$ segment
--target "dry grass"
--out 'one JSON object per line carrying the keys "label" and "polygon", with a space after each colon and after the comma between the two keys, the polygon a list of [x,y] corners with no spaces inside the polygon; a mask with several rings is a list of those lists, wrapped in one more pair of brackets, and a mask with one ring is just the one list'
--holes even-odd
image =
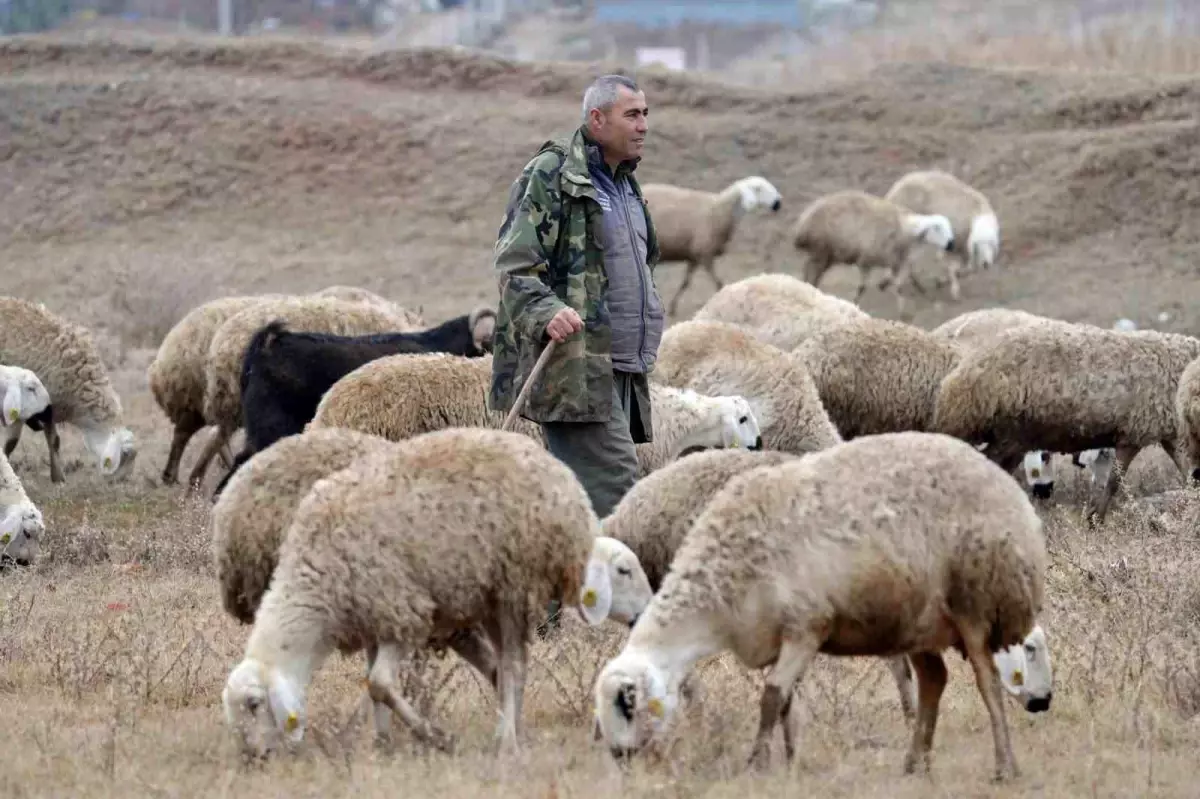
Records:
{"label": "dry grass", "polygon": [[1046,2],[1038,5],[1011,3],[985,9],[979,6],[929,15],[905,24],[884,25],[832,36],[796,55],[768,60],[745,59],[727,70],[731,78],[760,85],[764,82],[795,88],[814,88],[864,78],[889,65],[919,63],[1088,73],[1103,72],[1170,76],[1193,75],[1200,71],[1200,20],[1193,11],[1181,7],[1180,16],[1173,18],[1166,12],[1153,13],[1140,8],[1152,3],[1133,4],[1130,10],[1089,20]]}
{"label": "dry grass", "polygon": [[0,746],[22,756],[9,759],[1,781],[7,795],[183,795],[194,793],[306,796],[351,791],[368,798],[417,789],[421,795],[458,795],[478,789],[494,796],[581,796],[618,791],[625,796],[764,795],[786,789],[832,796],[968,796],[1191,795],[1200,698],[1200,557],[1194,544],[1200,494],[1181,495],[1175,504],[1151,510],[1129,502],[1098,532],[1082,526],[1072,503],[1046,509],[1052,564],[1045,621],[1052,637],[1057,685],[1051,713],[1036,717],[1006,705],[1022,776],[1012,789],[990,785],[991,734],[969,671],[955,655],[948,658],[952,680],[944,701],[931,780],[900,775],[907,738],[891,679],[879,661],[820,659],[803,683],[804,713],[799,761],[788,770],[777,741],[776,770],[762,777],[741,773],[755,725],[760,678],[724,656],[702,665],[704,699],[677,732],[666,762],[638,764],[624,776],[590,739],[588,698],[595,672],[619,647],[623,632],[568,623],[557,637],[535,644],[526,701],[527,751],[517,758],[498,758],[490,751],[496,703],[475,674],[450,654],[409,685],[435,716],[461,737],[463,753],[453,758],[422,751],[398,725],[394,752],[375,752],[367,723],[340,739],[361,697],[362,658],[333,655],[311,686],[312,726],[302,752],[258,768],[243,768],[222,725],[219,694],[228,670],[238,661],[247,630],[223,614],[208,557],[204,507],[149,490],[45,503],[54,531],[40,566],[3,577],[4,603],[0,616],[0,694],[7,709]]}

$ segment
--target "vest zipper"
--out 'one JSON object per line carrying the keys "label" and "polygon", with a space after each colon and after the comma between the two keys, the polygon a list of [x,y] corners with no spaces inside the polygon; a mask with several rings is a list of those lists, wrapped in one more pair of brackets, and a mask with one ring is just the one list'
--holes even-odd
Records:
{"label": "vest zipper", "polygon": [[636,235],[633,230],[632,219],[629,209],[629,204],[626,192],[632,193],[632,187],[627,176],[624,177],[625,186],[616,185],[625,218],[634,261],[637,268],[641,298],[641,321],[638,354],[639,365],[644,371],[645,367],[645,345],[648,323],[646,318],[647,302],[646,282],[644,272],[645,266],[641,259],[636,242]]}

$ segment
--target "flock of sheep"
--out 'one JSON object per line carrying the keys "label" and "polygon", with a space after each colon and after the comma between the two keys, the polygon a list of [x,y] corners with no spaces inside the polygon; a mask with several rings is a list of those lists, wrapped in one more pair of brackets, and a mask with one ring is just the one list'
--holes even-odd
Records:
{"label": "flock of sheep", "polygon": [[[553,603],[575,608],[590,626],[609,620],[631,627],[625,646],[595,679],[595,737],[620,758],[661,743],[682,702],[695,701],[693,665],[728,650],[749,668],[769,667],[750,763],[766,766],[773,729],[781,723],[790,760],[792,692],[817,654],[882,657],[895,678],[912,737],[904,770],[927,770],[946,671],[941,652],[955,648],[969,663],[991,721],[998,777],[1018,773],[1001,700],[1006,692],[1030,713],[1049,710],[1053,679],[1042,614],[1047,553],[1035,500],[1046,495],[1048,451],[1076,456],[1110,448],[1116,455],[1094,518],[1103,521],[1120,476],[1138,451],[1157,442],[1176,458],[1185,477],[1200,476],[1200,338],[1156,332],[1111,330],[998,308],[967,313],[933,330],[876,317],[812,285],[834,260],[884,267],[901,283],[910,244],[924,238],[984,266],[996,259],[998,231],[983,200],[940,205],[939,183],[926,176],[892,189],[920,212],[851,192],[829,195],[799,217],[796,240],[815,253],[807,281],[781,273],[763,273],[721,287],[692,318],[672,324],[664,333],[652,377],[653,442],[638,445],[639,480],[607,518],[598,518],[576,476],[549,453],[539,427],[521,419],[511,428],[486,405],[495,314],[484,307],[432,326],[419,313],[359,288],[335,286],[313,294],[225,297],[192,309],[165,338],[147,374],[154,398],[175,428],[162,482],[176,483],[182,451],[198,430],[215,427],[188,479],[189,490],[200,484],[214,456],[227,463],[210,514],[213,557],[224,611],[251,629],[243,660],[231,670],[221,699],[226,719],[247,753],[263,756],[304,738],[307,686],[329,653],[364,651],[376,735],[386,739],[394,712],[420,741],[453,753],[456,738],[416,711],[396,687],[406,657],[420,650],[451,648],[488,679],[497,694],[500,745],[519,747],[529,638]],[[0,297],[0,387],[9,454],[24,424],[46,433],[53,480],[60,481],[57,423],[77,426],[104,474],[124,474],[137,453],[115,392],[87,332],[31,301]],[[45,526],[6,458],[0,460],[0,506],[6,559],[32,564]],[[780,200],[769,183],[753,181],[719,195],[712,218]],[[709,270],[727,235],[693,236],[691,256]],[[235,458],[229,444],[237,429],[245,429],[245,447]],[[684,223],[655,207],[665,231]],[[1024,464],[1034,496],[1015,477]],[[666,201],[647,186],[648,203]]]}

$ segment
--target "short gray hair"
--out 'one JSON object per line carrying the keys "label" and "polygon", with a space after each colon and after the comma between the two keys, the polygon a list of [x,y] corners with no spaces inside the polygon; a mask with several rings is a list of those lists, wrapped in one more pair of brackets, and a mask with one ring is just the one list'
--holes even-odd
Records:
{"label": "short gray hair", "polygon": [[584,94],[582,106],[582,119],[586,123],[591,109],[595,108],[607,112],[617,100],[619,93],[619,87],[624,87],[635,93],[640,90],[636,82],[631,78],[618,74],[609,74],[598,77],[589,85]]}

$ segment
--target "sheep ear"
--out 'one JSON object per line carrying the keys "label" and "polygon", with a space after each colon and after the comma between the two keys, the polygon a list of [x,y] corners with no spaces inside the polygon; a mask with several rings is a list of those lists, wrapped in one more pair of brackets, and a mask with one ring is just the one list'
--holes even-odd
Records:
{"label": "sheep ear", "polygon": [[8,388],[4,395],[2,403],[3,417],[0,421],[0,426],[5,426],[16,423],[20,419],[21,405],[21,394],[19,385],[15,380]]}
{"label": "sheep ear", "polygon": [[303,738],[304,726],[303,706],[297,690],[291,680],[272,668],[268,681],[268,698],[276,724],[289,740],[296,742]]}
{"label": "sheep ear", "polygon": [[612,587],[606,562],[592,557],[588,562],[585,580],[580,596],[580,608],[585,621],[592,626],[598,625],[607,618],[612,602]]}
{"label": "sheep ear", "polygon": [[495,315],[488,311],[483,311],[476,319],[473,326],[472,331],[473,342],[477,350],[482,351],[487,351],[491,349],[496,320]]}

